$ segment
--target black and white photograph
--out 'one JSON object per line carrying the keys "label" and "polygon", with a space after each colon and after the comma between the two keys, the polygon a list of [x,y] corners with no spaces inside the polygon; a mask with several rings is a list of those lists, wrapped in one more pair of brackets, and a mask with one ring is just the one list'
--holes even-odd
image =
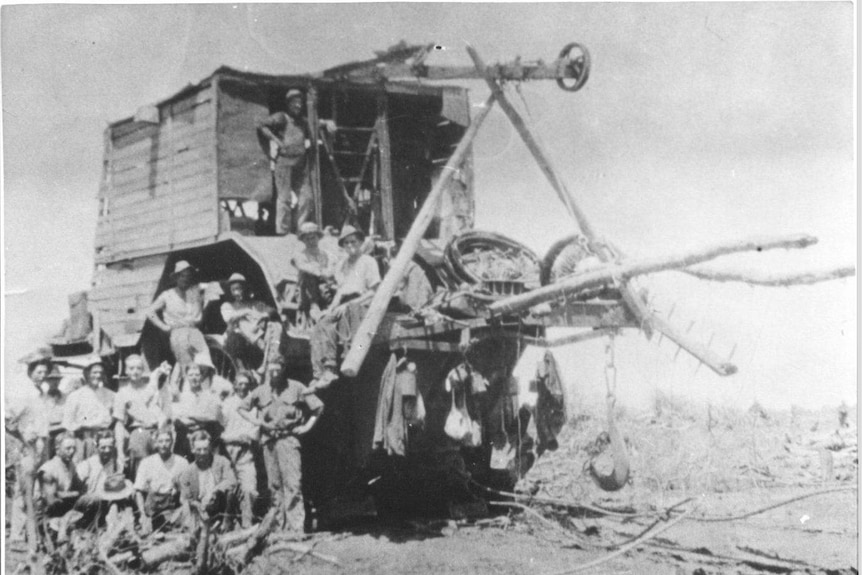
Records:
{"label": "black and white photograph", "polygon": [[856,574],[859,567],[856,3],[850,2],[438,2],[114,4],[3,4],[0,8],[0,97],[2,101],[2,380],[4,487],[3,570],[16,575],[531,574]]}

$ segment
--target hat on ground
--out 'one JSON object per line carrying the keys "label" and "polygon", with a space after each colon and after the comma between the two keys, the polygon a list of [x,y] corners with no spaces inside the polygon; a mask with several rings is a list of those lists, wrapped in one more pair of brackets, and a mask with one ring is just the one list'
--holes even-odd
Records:
{"label": "hat on ground", "polygon": [[245,276],[239,273],[233,273],[229,278],[227,282],[228,286],[234,283],[247,283]]}
{"label": "hat on ground", "polygon": [[133,494],[134,490],[131,482],[125,479],[122,474],[115,474],[107,477],[105,480],[99,493],[99,499],[106,501],[115,501],[128,498]]}
{"label": "hat on ground", "polygon": [[286,93],[285,100],[289,101],[293,98],[302,98],[303,96],[302,92],[300,90],[296,89],[291,89]]}
{"label": "hat on ground", "polygon": [[323,236],[323,234],[320,230],[317,224],[313,222],[304,222],[299,228],[298,238],[303,241],[305,237],[312,235],[316,236],[319,238]]}
{"label": "hat on ground", "polygon": [[338,245],[342,247],[345,240],[350,237],[355,235],[359,237],[360,242],[364,241],[365,237],[362,231],[357,229],[350,225],[345,225],[342,230],[338,241]]}
{"label": "hat on ground", "polygon": [[174,270],[171,275],[175,276],[187,270],[198,271],[190,263],[184,260],[179,260],[175,265]]}

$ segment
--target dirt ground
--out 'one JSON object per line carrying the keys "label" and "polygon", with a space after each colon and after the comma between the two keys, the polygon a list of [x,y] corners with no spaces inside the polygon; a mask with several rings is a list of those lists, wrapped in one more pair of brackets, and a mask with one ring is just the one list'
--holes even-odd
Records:
{"label": "dirt ground", "polygon": [[[771,413],[753,405],[749,411],[691,407],[671,398],[659,397],[650,413],[629,414],[619,409],[617,421],[627,439],[633,472],[628,485],[613,494],[599,490],[583,470],[588,446],[604,426],[603,419],[574,414],[560,437],[560,449],[543,455],[516,489],[536,499],[518,498],[526,507],[491,507],[500,514],[468,520],[413,520],[387,526],[371,522],[342,531],[315,533],[303,542],[306,554],[274,543],[242,570],[247,574],[305,573],[504,574],[621,573],[691,575],[735,573],[858,573],[858,464],[855,406],[849,409],[846,426],[839,425],[838,409]],[[5,558],[7,572],[14,573],[23,554],[8,549]],[[162,565],[160,573],[189,573],[189,563]],[[591,505],[620,512],[611,516],[589,510]],[[550,504],[546,501],[575,502],[582,507]]]}

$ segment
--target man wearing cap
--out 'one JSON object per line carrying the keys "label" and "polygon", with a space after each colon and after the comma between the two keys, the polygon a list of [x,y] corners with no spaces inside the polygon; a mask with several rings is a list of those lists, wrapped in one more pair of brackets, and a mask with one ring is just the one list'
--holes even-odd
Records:
{"label": "man wearing cap", "polygon": [[130,477],[134,477],[139,463],[143,458],[151,454],[154,448],[154,434],[158,426],[168,419],[161,409],[158,382],[164,369],[156,370],[148,378],[144,376],[144,365],[142,357],[136,353],[126,357],[126,374],[129,381],[119,389],[114,399],[113,416],[117,421],[115,425],[116,443],[119,449],[119,457],[122,463],[128,459],[128,471]]}
{"label": "man wearing cap", "polygon": [[247,280],[242,274],[235,273],[230,276],[227,282],[232,301],[223,303],[220,309],[222,317],[227,324],[224,348],[227,354],[236,361],[239,369],[247,369],[259,366],[263,359],[264,338],[266,334],[266,321],[275,311],[261,302],[249,299]]}
{"label": "man wearing cap", "polygon": [[[307,176],[306,150],[310,145],[309,131],[306,120],[302,117],[303,95],[299,90],[291,89],[286,93],[287,112],[275,112],[258,125],[258,132],[266,145],[264,152],[274,164],[274,173],[276,192],[275,232],[279,235],[285,235],[294,229],[291,220],[291,192],[298,197],[296,225],[312,219],[313,204],[311,191]],[[275,144],[276,151],[275,158],[271,157],[271,144]]]}
{"label": "man wearing cap", "polygon": [[314,382],[312,388],[325,388],[338,378],[336,370],[337,362],[337,347],[339,336],[346,342],[358,326],[367,308],[368,303],[381,280],[376,260],[363,252],[364,234],[352,226],[346,225],[342,230],[339,240],[339,245],[346,253],[346,257],[336,265],[334,275],[337,286],[337,290],[329,309],[320,319],[312,331],[310,342]]}
{"label": "man wearing cap", "polygon": [[[300,438],[315,426],[323,409],[323,403],[300,382],[287,378],[282,357],[277,355],[269,360],[267,367],[269,384],[258,387],[245,398],[238,410],[239,414],[250,422],[260,427],[263,443],[264,458],[269,488],[276,505],[280,505],[283,515],[280,519],[285,529],[301,533],[304,529],[305,512],[302,494],[301,447]],[[256,408],[259,412],[258,416],[253,415]]]}
{"label": "man wearing cap", "polygon": [[195,269],[186,260],[181,260],[176,263],[172,276],[175,285],[160,294],[146,312],[146,317],[159,329],[169,335],[171,349],[181,370],[194,361],[196,355],[203,354],[209,363],[212,363],[207,345],[203,335],[199,329],[202,320],[204,304],[204,296],[202,286],[194,282]]}
{"label": "man wearing cap", "polygon": [[300,272],[298,282],[300,294],[299,310],[308,314],[316,321],[319,317],[322,309],[326,308],[332,297],[332,289],[334,285],[334,280],[329,255],[319,247],[319,243],[323,235],[316,223],[306,222],[300,226],[298,237],[304,243],[304,248],[292,259],[291,264]]}
{"label": "man wearing cap", "polygon": [[11,527],[9,537],[11,541],[24,541],[26,519],[24,495],[25,491],[24,481],[33,481],[32,473],[44,458],[46,451],[46,441],[49,434],[48,421],[42,408],[43,396],[41,385],[51,370],[51,362],[46,358],[40,358],[28,363],[27,372],[30,381],[19,388],[14,388],[15,393],[6,392],[5,425],[7,432],[21,442],[21,451],[16,470],[16,481],[11,512]]}
{"label": "man wearing cap", "polygon": [[75,454],[75,464],[90,457],[96,453],[96,437],[99,431],[110,429],[113,423],[112,410],[116,393],[104,387],[104,367],[101,361],[94,361],[83,370],[84,385],[69,394],[66,403],[63,422],[63,426],[68,432],[73,433],[78,442]]}

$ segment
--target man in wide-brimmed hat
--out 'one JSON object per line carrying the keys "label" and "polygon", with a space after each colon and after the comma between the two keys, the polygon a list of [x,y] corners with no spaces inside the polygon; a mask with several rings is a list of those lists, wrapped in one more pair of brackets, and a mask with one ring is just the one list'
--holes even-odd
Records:
{"label": "man in wide-brimmed hat", "polygon": [[226,324],[224,350],[236,362],[239,369],[249,369],[258,367],[263,360],[265,339],[267,324],[268,319],[277,319],[277,315],[273,309],[262,302],[251,299],[248,288],[248,283],[244,275],[237,273],[233,273],[226,282],[232,301],[223,303],[221,307],[221,314]]}
{"label": "man in wide-brimmed hat", "polygon": [[[147,310],[146,315],[150,322],[170,336],[170,347],[181,370],[194,361],[195,355],[204,354],[210,364],[212,362],[205,339],[199,328],[203,317],[204,297],[202,286],[194,282],[196,270],[188,261],[181,260],[176,263],[171,276],[175,285],[161,293]],[[173,379],[177,381],[179,372]]]}
{"label": "man in wide-brimmed hat", "polygon": [[350,225],[344,225],[339,238],[339,246],[346,252],[346,257],[336,265],[334,273],[337,289],[329,309],[320,319],[312,331],[310,342],[314,381],[311,388],[320,389],[325,388],[338,378],[336,369],[337,363],[337,347],[339,334],[352,334],[361,322],[374,291],[381,281],[380,273],[376,260],[363,252],[365,235],[359,230]]}
{"label": "man in wide-brimmed hat", "polygon": [[23,541],[25,534],[24,482],[32,473],[47,450],[46,443],[49,434],[48,423],[42,408],[44,395],[40,387],[53,367],[50,360],[46,355],[34,355],[22,360],[27,363],[27,373],[30,380],[15,387],[4,388],[6,399],[4,419],[7,431],[21,442],[20,447],[19,458],[16,464],[16,482],[11,511],[11,528],[9,536],[10,541]]}
{"label": "man in wide-brimmed hat", "polygon": [[298,237],[304,243],[304,248],[294,257],[291,263],[299,270],[298,286],[300,291],[299,310],[309,314],[314,320],[318,319],[322,309],[326,308],[332,297],[334,289],[334,279],[330,258],[326,251],[320,248],[319,241],[324,236],[315,222],[305,222],[300,227]]}

